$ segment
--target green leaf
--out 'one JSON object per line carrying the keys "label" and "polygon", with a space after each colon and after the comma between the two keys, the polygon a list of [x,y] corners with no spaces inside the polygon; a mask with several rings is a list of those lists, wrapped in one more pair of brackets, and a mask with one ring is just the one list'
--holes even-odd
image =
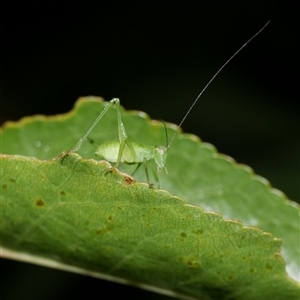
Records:
{"label": "green leaf", "polygon": [[[46,264],[56,261],[58,267],[105,278],[111,276],[114,280],[137,285],[182,298],[203,299],[298,299],[299,285],[294,281],[299,273],[299,206],[286,199],[282,193],[270,188],[266,180],[254,175],[248,167],[236,164],[233,160],[216,152],[213,146],[201,142],[197,137],[180,133],[174,140],[168,152],[167,166],[168,174],[158,173],[162,190],[151,188],[145,183],[144,169],[140,168],[134,179],[130,176],[111,168],[107,162],[94,160],[95,146],[86,142],[77,154],[60,155],[64,151],[72,149],[103,107],[103,102],[93,96],[79,100],[71,113],[53,117],[38,116],[24,119],[17,123],[7,123],[1,133],[1,242],[4,253],[16,256],[28,253],[31,261]],[[151,145],[164,144],[165,140],[164,126],[159,122],[151,121],[142,113],[123,111],[124,123],[132,141]],[[91,134],[91,138],[98,143],[118,139],[116,111],[112,109],[105,116]],[[135,167],[124,165],[119,169],[130,174]],[[168,133],[171,138],[176,128],[168,123]]]}

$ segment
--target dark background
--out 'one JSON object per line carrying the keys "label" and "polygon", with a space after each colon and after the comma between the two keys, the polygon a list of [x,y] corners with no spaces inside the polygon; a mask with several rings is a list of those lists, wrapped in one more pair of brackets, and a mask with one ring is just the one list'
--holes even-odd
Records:
{"label": "dark background", "polygon": [[[299,39],[296,6],[289,2],[227,1],[146,1],[134,2],[100,1],[96,6],[93,2],[55,1],[11,1],[0,4],[1,35],[0,60],[0,123],[9,120],[17,120],[26,115],[41,114],[52,115],[69,111],[78,97],[89,95],[103,96],[106,100],[119,97],[124,108],[145,111],[153,118],[178,124],[197,95],[222,64],[247,40],[271,18],[269,26],[238,55],[220,74],[204,94],[183,125],[184,131],[196,134],[204,141],[214,144],[220,151],[253,168],[256,173],[268,179],[274,187],[280,189],[291,199],[299,201],[299,133],[298,122],[299,76],[296,72],[299,50],[295,47]],[[16,262],[1,260],[1,299],[71,299],[79,293],[102,295],[105,291],[109,296],[128,295],[133,299],[165,299],[165,297],[109,282]]]}

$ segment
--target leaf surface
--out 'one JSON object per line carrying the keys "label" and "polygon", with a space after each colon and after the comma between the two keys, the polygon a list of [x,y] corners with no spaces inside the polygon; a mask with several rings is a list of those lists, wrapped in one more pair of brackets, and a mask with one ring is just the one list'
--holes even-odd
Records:
{"label": "leaf surface", "polygon": [[[266,180],[254,175],[248,167],[236,164],[232,159],[217,153],[212,146],[191,135],[179,134],[169,148],[167,162],[168,174],[159,173],[161,188],[169,192],[150,188],[145,182],[144,170],[140,168],[134,179],[111,168],[107,163],[94,161],[95,146],[86,142],[77,154],[59,155],[64,151],[72,149],[93,120],[103,108],[103,103],[94,97],[80,99],[72,113],[53,117],[36,116],[24,119],[17,123],[7,123],[1,134],[2,145],[1,178],[1,241],[3,248],[30,253],[39,257],[45,257],[86,270],[156,287],[180,297],[191,297],[197,299],[218,299],[235,296],[240,299],[298,299],[299,287],[285,272],[285,264],[280,254],[285,258],[289,275],[295,279],[299,273],[299,207],[285,198],[283,194],[270,188]],[[132,141],[152,145],[164,144],[165,139],[164,126],[159,122],[150,121],[143,113],[123,112],[124,123]],[[115,109],[111,109],[100,122],[91,134],[91,138],[98,143],[117,139],[117,121]],[[119,169],[130,174],[135,167],[124,165]],[[174,126],[168,125],[169,136],[174,135]]]}

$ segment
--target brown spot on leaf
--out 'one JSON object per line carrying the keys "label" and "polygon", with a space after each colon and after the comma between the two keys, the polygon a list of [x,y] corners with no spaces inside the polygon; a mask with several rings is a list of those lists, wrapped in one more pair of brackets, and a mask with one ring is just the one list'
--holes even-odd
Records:
{"label": "brown spot on leaf", "polygon": [[110,231],[114,229],[114,226],[112,225],[106,225],[108,226],[104,226],[104,227],[97,230],[96,229],[96,234],[99,235],[104,235],[108,233]]}
{"label": "brown spot on leaf", "polygon": [[60,194],[63,196],[67,195],[66,194],[63,190],[59,192],[61,193]]}
{"label": "brown spot on leaf", "polygon": [[198,229],[196,232],[196,234],[201,235],[204,233],[203,229]]}
{"label": "brown spot on leaf", "polygon": [[44,206],[45,204],[42,199],[38,199],[36,202],[36,205],[40,207]]}
{"label": "brown spot on leaf", "polygon": [[103,229],[98,229],[100,230],[96,230],[96,234],[99,235],[103,235],[105,232],[105,230]]}
{"label": "brown spot on leaf", "polygon": [[5,189],[7,189],[7,184],[2,184],[2,188]]}
{"label": "brown spot on leaf", "polygon": [[267,264],[266,267],[266,269],[271,271],[273,268],[273,266],[269,264]]}
{"label": "brown spot on leaf", "polygon": [[15,183],[17,181],[15,179],[11,178],[9,180],[10,182]]}
{"label": "brown spot on leaf", "polygon": [[125,185],[130,185],[134,183],[135,181],[135,179],[134,178],[130,176],[127,176],[123,178],[123,181]]}
{"label": "brown spot on leaf", "polygon": [[179,235],[183,238],[186,238],[187,236],[188,235],[184,232],[183,232]]}
{"label": "brown spot on leaf", "polygon": [[199,268],[200,266],[200,264],[198,262],[189,260],[190,261],[187,261],[188,266],[191,268]]}

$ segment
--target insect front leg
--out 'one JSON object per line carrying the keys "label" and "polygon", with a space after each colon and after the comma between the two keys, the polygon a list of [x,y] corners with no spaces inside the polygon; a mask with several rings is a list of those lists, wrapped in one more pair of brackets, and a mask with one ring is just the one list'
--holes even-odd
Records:
{"label": "insect front leg", "polygon": [[[151,182],[150,184],[149,176],[148,167],[149,163],[148,165],[148,161],[145,157],[143,160],[143,163],[145,170],[147,181],[148,184],[150,188],[153,188],[154,185]],[[152,172],[153,177],[158,188],[160,188],[159,178],[158,178],[157,174],[154,169],[151,165],[150,163],[150,167]]]}

